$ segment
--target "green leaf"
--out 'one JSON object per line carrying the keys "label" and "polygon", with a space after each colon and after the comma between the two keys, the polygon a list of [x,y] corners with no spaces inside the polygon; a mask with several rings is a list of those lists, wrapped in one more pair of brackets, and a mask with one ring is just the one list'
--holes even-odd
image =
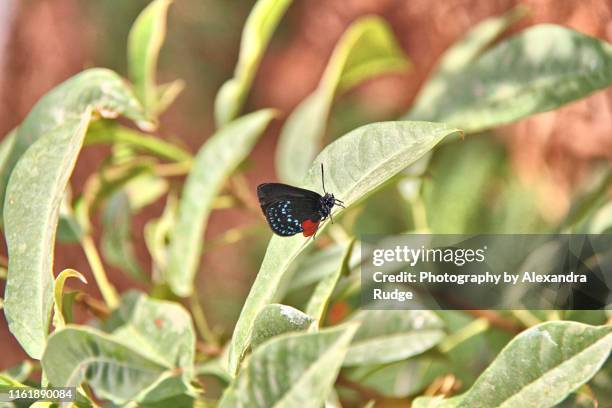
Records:
{"label": "green leaf", "polygon": [[288,284],[287,292],[291,292],[299,290],[318,282],[326,277],[335,273],[338,265],[341,261],[346,248],[340,245],[331,245],[318,251],[306,252],[302,253],[300,257],[295,261],[296,266],[295,271],[292,271]]}
{"label": "green leaf", "polygon": [[[367,125],[350,132],[329,145],[319,154],[307,176],[304,187],[313,190],[320,190],[320,163],[324,163],[327,189],[344,202],[347,207],[353,205],[409,165],[421,157],[445,137],[460,132],[442,124],[419,122],[386,122]],[[239,362],[247,348],[255,317],[264,306],[271,302],[285,272],[293,260],[312,240],[299,235],[292,237],[272,237],[258,274],[243,308],[232,338],[229,361],[229,373],[236,373]]]}
{"label": "green leaf", "polygon": [[269,304],[259,313],[255,321],[253,333],[251,339],[251,347],[255,348],[266,341],[281,334],[290,332],[303,331],[307,330],[313,320],[310,316],[290,306],[279,304]]}
{"label": "green leaf", "polygon": [[106,324],[106,331],[112,332],[113,338],[118,340],[144,355],[168,368],[180,368],[184,378],[189,379],[193,376],[193,363],[195,352],[195,334],[190,314],[180,305],[173,302],[151,299],[139,292],[131,291],[123,295],[120,307],[111,316]]}
{"label": "green leaf", "polygon": [[78,387],[84,380],[90,384],[98,398],[107,399],[119,404],[133,400],[140,391],[152,385],[169,370],[157,361],[153,360],[142,354],[140,350],[128,347],[107,334],[91,328],[71,326],[67,327],[54,333],[49,339],[47,347],[42,358],[42,365],[45,373],[51,385],[58,387]]}
{"label": "green leaf", "polygon": [[322,406],[327,396],[331,391],[349,344],[358,326],[354,324],[350,324],[314,333],[285,335],[270,341],[257,348],[241,372],[225,393],[219,405],[220,408],[263,407],[288,408],[293,406],[318,408]]}
{"label": "green leaf", "polygon": [[[433,161],[429,167],[432,177],[423,186],[422,195],[427,211],[428,225],[431,232],[435,234],[454,234],[483,232],[487,229],[485,224],[487,220],[482,210],[482,203],[493,200],[487,200],[487,195],[491,190],[491,186],[497,181],[495,175],[500,166],[505,160],[505,156],[499,145],[492,142],[490,138],[470,138],[462,143],[448,144],[437,150]],[[499,189],[499,182],[494,186]]]}
{"label": "green leaf", "polygon": [[86,145],[92,145],[104,143],[122,143],[141,151],[154,154],[161,158],[178,162],[190,162],[192,158],[191,154],[187,151],[173,144],[156,137],[145,134],[110,121],[102,121],[92,124],[86,138]]}
{"label": "green leaf", "polygon": [[458,405],[461,401],[461,397],[455,397],[447,399],[441,396],[436,396],[434,397],[420,397],[414,400],[411,407],[414,408],[454,408],[460,406]]}
{"label": "green leaf", "polygon": [[296,184],[301,182],[320,148],[331,107],[336,92],[349,89],[362,81],[382,73],[402,70],[408,66],[408,62],[402,50],[396,42],[392,33],[385,21],[378,17],[368,16],[355,21],[346,31],[336,46],[317,89],[302,101],[288,118],[281,132],[276,157],[276,165],[279,176],[284,181]]}
{"label": "green leaf", "polygon": [[344,245],[343,252],[338,264],[336,266],[335,272],[323,278],[317,285],[306,307],[306,313],[313,318],[317,326],[319,326],[324,315],[335,287],[343,271],[348,268],[347,264],[355,241],[354,237]]}
{"label": "green leaf", "polygon": [[218,129],[227,124],[237,117],[247,96],[260,61],[270,39],[281,18],[290,4],[292,0],[258,0],[247,19],[242,34],[239,58],[234,73],[234,77],[223,84],[216,97],[215,104],[215,119]]}
{"label": "green leaf", "polygon": [[392,362],[405,359],[423,352],[435,346],[445,335],[442,322],[432,311],[394,310],[365,310],[357,312],[351,320],[363,322],[354,337],[343,365],[349,366]]}
{"label": "green leaf", "polygon": [[25,382],[34,370],[34,366],[31,361],[25,359],[24,361],[2,372],[1,374],[5,375],[16,381],[21,382]]}
{"label": "green leaf", "polygon": [[469,30],[461,39],[446,50],[438,62],[434,72],[419,92],[412,107],[410,112],[406,115],[406,119],[421,119],[429,116],[439,102],[446,97],[446,89],[450,86],[449,82],[455,73],[465,69],[488,47],[504,32],[527,13],[527,8],[523,6],[518,6],[504,15],[486,19]]}
{"label": "green leaf", "polygon": [[101,241],[101,250],[105,260],[111,265],[120,268],[136,279],[142,281],[147,280],[137,259],[132,241],[131,231],[132,223],[132,209],[130,203],[129,197],[125,191],[121,190],[113,194],[108,201],[104,210],[102,218],[103,230]]}
{"label": "green leaf", "polygon": [[83,283],[87,284],[86,278],[79,272],[73,269],[64,269],[57,277],[55,281],[54,294],[54,311],[53,324],[56,330],[64,328],[66,323],[63,313],[63,292],[65,281],[69,278],[77,278]]}
{"label": "green leaf", "polygon": [[160,85],[157,88],[157,101],[156,110],[158,114],[159,114],[167,110],[167,109],[175,100],[185,87],[185,82],[182,80],[176,80],[169,83]]}
{"label": "green leaf", "polygon": [[166,280],[174,293],[179,296],[189,296],[192,292],[194,279],[198,267],[203,246],[203,237],[209,213],[211,212],[214,200],[227,178],[248,155],[268,124],[275,114],[272,109],[258,111],[240,118],[217,131],[200,149],[194,161],[193,167],[187,178],[179,203],[177,222],[171,238],[168,267]]}
{"label": "green leaf", "polygon": [[193,377],[193,360],[195,352],[195,335],[190,316],[184,308],[174,303],[149,299],[145,295],[134,292],[130,292],[123,296],[121,305],[104,325],[110,334],[87,328],[70,326],[53,334],[50,338],[42,360],[43,368],[51,384],[55,386],[77,386],[85,379],[99,398],[108,399],[119,404],[130,401],[135,401],[144,406],[160,403],[166,399],[189,399],[193,392],[190,382]]}
{"label": "green leaf", "polygon": [[141,126],[146,127],[151,125],[144,115],[142,108],[123,79],[114,72],[106,69],[94,68],[82,72],[60,84],[40,99],[17,130],[14,142],[6,160],[6,164],[0,168],[0,206],[5,202],[5,191],[11,172],[22,154],[37,140],[42,136],[53,132],[57,132],[69,122],[78,120],[89,107],[95,114],[103,117],[112,118],[123,115],[137,122]]}
{"label": "green leaf", "polygon": [[161,276],[165,274],[168,261],[168,243],[171,232],[174,228],[176,219],[177,203],[177,197],[172,191],[168,196],[164,210],[160,218],[149,221],[145,226],[144,231],[144,235],[145,243],[152,259],[152,269],[153,281],[158,282],[162,281]]}
{"label": "green leaf", "polygon": [[466,408],[475,406],[541,408],[551,407],[565,399],[567,395],[578,388],[593,376],[607,359],[612,348],[612,326],[591,326],[579,323],[565,321],[563,322],[547,322],[524,331],[511,341],[465,394],[457,406]]}
{"label": "green leaf", "polygon": [[9,256],[8,274],[5,295],[5,314],[11,331],[24,349],[31,357],[39,359],[43,351],[49,327],[51,309],[53,302],[53,277],[52,266],[55,235],[57,227],[60,204],[70,176],[76,162],[92,112],[88,108],[80,118],[66,119],[62,127],[48,133],[37,140],[24,154],[13,171],[7,189],[4,212],[6,237]]}
{"label": "green leaf", "polygon": [[[17,136],[17,127],[11,131],[1,140],[0,145],[0,175],[4,175],[6,170],[9,165],[10,155]],[[0,190],[3,190],[5,186],[5,182],[2,185]],[[3,219],[0,213],[0,222],[1,224]],[[0,200],[4,198],[3,193],[0,197]],[[0,207],[3,205],[0,203]]]}
{"label": "green leaf", "polygon": [[61,242],[70,243],[79,243],[84,235],[83,229],[77,219],[71,206],[71,195],[70,188],[67,188],[60,205],[58,226],[56,235],[56,239]]}
{"label": "green leaf", "polygon": [[136,95],[141,102],[146,112],[154,116],[158,113],[159,92],[157,88],[155,77],[159,53],[166,34],[166,21],[168,8],[172,2],[171,0],[153,0],[138,16],[130,31],[128,39],[128,68],[130,80],[134,83],[134,90]]}
{"label": "green leaf", "polygon": [[426,120],[436,120],[452,124],[470,132],[474,132],[511,122],[536,113],[555,109],[567,103],[584,97],[595,91],[606,88],[612,84],[612,45],[569,29],[553,25],[539,25],[530,28],[492,48],[473,63],[452,74],[439,92],[443,94],[434,104],[427,104],[427,108],[411,113],[410,117]]}

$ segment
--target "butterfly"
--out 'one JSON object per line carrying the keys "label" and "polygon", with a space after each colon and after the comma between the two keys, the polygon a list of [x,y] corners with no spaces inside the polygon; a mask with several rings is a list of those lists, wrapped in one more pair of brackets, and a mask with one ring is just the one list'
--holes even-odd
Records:
{"label": "butterfly", "polygon": [[291,236],[302,232],[305,237],[315,236],[320,223],[329,217],[333,220],[331,214],[332,208],[336,205],[344,208],[343,202],[335,198],[333,194],[325,191],[323,163],[321,165],[322,184],[324,195],[320,196],[317,192],[280,183],[262,183],[257,188],[257,193],[260,205],[267,221],[273,232],[281,236]]}

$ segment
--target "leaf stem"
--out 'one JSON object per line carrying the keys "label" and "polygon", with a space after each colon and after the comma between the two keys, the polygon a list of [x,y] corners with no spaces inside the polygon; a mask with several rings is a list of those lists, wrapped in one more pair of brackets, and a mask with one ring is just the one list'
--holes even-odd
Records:
{"label": "leaf stem", "polygon": [[81,244],[91,268],[95,280],[99,288],[105,302],[111,310],[117,307],[119,303],[119,298],[115,288],[112,285],[108,279],[101,260],[92,238],[88,234],[82,238]]}
{"label": "leaf stem", "polygon": [[203,310],[200,303],[199,298],[196,291],[194,291],[190,298],[190,304],[196,327],[201,336],[206,342],[215,347],[219,347],[219,343],[209,325],[206,318]]}

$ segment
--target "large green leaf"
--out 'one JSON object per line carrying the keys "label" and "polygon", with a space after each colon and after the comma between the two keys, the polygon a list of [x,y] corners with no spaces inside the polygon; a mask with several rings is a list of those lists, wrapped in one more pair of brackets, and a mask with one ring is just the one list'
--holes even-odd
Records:
{"label": "large green leaf", "polygon": [[141,293],[132,291],[125,294],[122,298],[121,305],[113,314],[105,326],[106,330],[112,333],[114,338],[156,361],[168,368],[180,368],[182,375],[189,380],[193,374],[193,363],[195,352],[195,333],[190,315],[181,305],[171,302],[152,299]]}
{"label": "large green leaf", "polygon": [[533,327],[517,336],[505,347],[494,361],[463,396],[457,407],[473,408],[478,406],[487,407],[505,407],[544,408],[553,406],[592,377],[607,359],[612,348],[612,326],[592,326],[566,321],[564,322],[549,322]]}
{"label": "large green leaf", "polygon": [[443,323],[432,311],[390,310],[364,310],[357,313],[351,320],[362,322],[361,326],[354,337],[344,362],[345,366],[394,362],[419,354],[433,347],[444,337]]}
{"label": "large green leaf", "polygon": [[345,354],[358,325],[351,324],[314,333],[286,335],[270,341],[257,348],[246,365],[225,393],[220,403],[220,408],[260,407],[264,408],[271,407],[281,408],[304,407],[318,408],[322,406],[327,396],[331,391]]}
{"label": "large green leaf", "polygon": [[[347,207],[351,206],[426,153],[445,137],[460,132],[441,124],[422,122],[384,122],[363,126],[338,139],[329,145],[320,153],[307,176],[304,187],[314,190],[320,190],[320,163],[324,163],[327,189],[344,202]],[[229,361],[229,371],[234,374],[247,347],[254,320],[260,310],[274,298],[276,290],[285,272],[295,257],[312,241],[300,235],[288,238],[272,237],[259,272],[243,308],[232,339]]]}
{"label": "large green leaf", "polygon": [[247,95],[263,54],[272,35],[281,18],[292,0],[258,0],[251,12],[245,24],[242,35],[239,59],[235,68],[234,77],[223,84],[218,93],[215,102],[215,120],[218,128],[228,123],[238,116]]}
{"label": "large green leaf", "polygon": [[19,127],[6,166],[0,169],[0,191],[4,192],[3,185],[10,176],[6,190],[4,212],[5,228],[9,257],[9,267],[6,291],[6,315],[10,329],[27,353],[34,358],[40,358],[48,331],[53,292],[53,251],[60,204],[82,145],[86,130],[93,113],[105,117],[113,117],[123,114],[134,120],[145,123],[146,119],[138,102],[124,82],[116,73],[103,69],[92,69],[83,72],[59,85],[41,99]]}
{"label": "large green leaf", "polygon": [[92,112],[88,108],[80,118],[66,119],[62,127],[48,133],[37,140],[25,153],[14,169],[7,188],[6,205],[4,209],[5,231],[9,256],[8,274],[5,295],[5,313],[10,330],[31,357],[39,359],[42,354],[49,328],[51,308],[53,303],[53,252],[60,205],[67,184],[77,159]]}
{"label": "large green leaf", "polygon": [[[130,31],[128,41],[128,66],[129,76],[134,85],[134,91],[146,111],[153,115],[157,114],[159,110],[160,92],[157,87],[155,77],[159,53],[165,37],[167,12],[172,0],[154,0],[143,10],[134,23]],[[164,107],[169,104],[164,100]],[[167,84],[163,89],[168,89]]]}
{"label": "large green leaf", "polygon": [[6,160],[6,164],[0,169],[0,205],[4,204],[6,187],[10,174],[20,157],[28,148],[32,144],[42,136],[55,131],[65,126],[66,121],[78,120],[89,107],[99,116],[113,118],[119,115],[123,115],[135,121],[142,126],[148,126],[149,122],[145,116],[139,103],[123,79],[114,72],[106,69],[94,68],[82,72],[60,84],[40,99],[17,130],[17,135]]}
{"label": "large green leaf", "polygon": [[527,10],[524,6],[519,6],[503,15],[486,19],[469,30],[461,39],[446,50],[438,62],[434,72],[419,92],[412,107],[410,112],[406,115],[406,119],[412,119],[416,120],[428,117],[440,101],[446,97],[446,89],[450,86],[449,82],[454,74],[465,69],[498,37],[525,14]]}
{"label": "large green leaf", "polygon": [[460,127],[467,131],[473,132],[511,122],[532,114],[551,110],[612,85],[612,45],[569,29],[553,25],[539,25],[528,29],[491,49],[474,62],[451,74],[444,83],[440,83],[438,92],[441,96],[432,103],[425,104],[416,111],[411,112],[410,117],[425,120],[438,120]]}
{"label": "large green leaf", "polygon": [[70,326],[53,334],[50,338],[42,360],[43,368],[51,384],[57,386],[76,386],[85,380],[90,384],[98,397],[118,403],[133,401],[148,405],[171,399],[190,400],[193,390],[189,383],[193,377],[193,362],[195,351],[195,335],[190,316],[179,304],[151,299],[137,292],[130,292],[123,296],[121,305],[105,324],[106,333],[87,328]]}
{"label": "large green leaf", "polygon": [[301,182],[319,150],[334,97],[338,90],[346,90],[362,81],[382,73],[401,70],[408,66],[408,62],[403,52],[395,40],[392,32],[384,20],[378,17],[368,16],[355,21],[346,31],[336,46],[317,89],[305,99],[289,116],[282,130],[276,155],[276,166],[280,178],[287,182],[296,184]]}
{"label": "large green leaf", "polygon": [[167,368],[157,361],[149,358],[137,349],[133,349],[116,340],[112,336],[91,328],[69,326],[56,332],[49,338],[48,345],[42,358],[42,366],[50,384],[57,387],[75,387],[85,380],[89,383],[98,397],[104,399],[108,399],[116,403],[122,403],[133,400],[140,391],[151,386],[168,372]]}
{"label": "large green leaf", "polygon": [[[501,16],[497,16],[486,19],[473,27],[459,40],[443,53],[430,77],[419,91],[410,111],[402,118],[408,120],[421,120],[431,115],[439,101],[445,98],[447,88],[454,74],[464,69],[478,57],[501,35],[515,22],[525,14],[526,8],[519,6]],[[431,155],[428,155],[405,171],[407,176],[401,183],[401,188],[406,198],[413,202],[414,207],[420,204],[414,202],[416,198],[415,193],[420,192],[424,172],[427,170]],[[422,227],[416,219],[418,228]]]}
{"label": "large green leaf", "polygon": [[251,339],[251,347],[255,348],[262,343],[272,338],[284,333],[299,331],[303,331],[307,329],[313,321],[311,317],[304,313],[290,306],[279,304],[269,304],[260,312],[255,321],[253,333]]}
{"label": "large green leaf", "polygon": [[180,296],[188,296],[192,292],[194,279],[199,263],[203,245],[203,236],[208,216],[212,208],[214,200],[226,179],[247,156],[275,113],[270,109],[258,111],[242,117],[220,129],[200,149],[194,161],[193,167],[186,181],[179,204],[177,222],[171,237],[168,268],[166,279],[173,292]]}

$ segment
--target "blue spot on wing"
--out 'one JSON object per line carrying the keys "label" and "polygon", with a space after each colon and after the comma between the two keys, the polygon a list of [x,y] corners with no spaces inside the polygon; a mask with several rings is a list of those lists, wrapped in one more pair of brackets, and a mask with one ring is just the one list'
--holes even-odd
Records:
{"label": "blue spot on wing", "polygon": [[266,218],[271,229],[277,234],[281,236],[291,236],[303,231],[302,227],[297,218],[291,205],[291,201],[285,201],[278,201],[267,206],[265,213]]}

